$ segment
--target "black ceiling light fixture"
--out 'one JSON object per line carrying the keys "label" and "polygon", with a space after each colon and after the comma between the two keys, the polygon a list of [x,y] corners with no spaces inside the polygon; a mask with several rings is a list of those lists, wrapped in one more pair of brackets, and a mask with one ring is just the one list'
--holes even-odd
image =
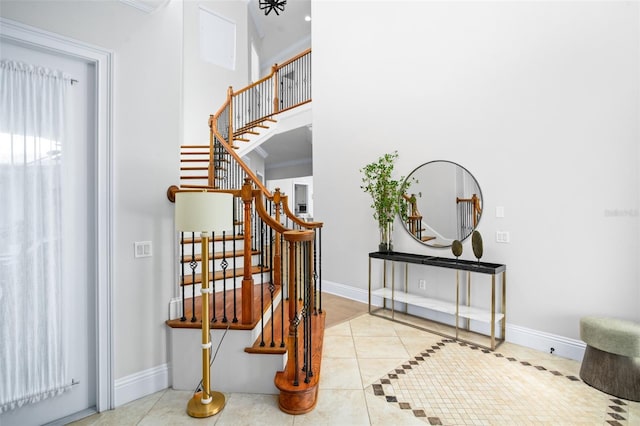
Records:
{"label": "black ceiling light fixture", "polygon": [[270,12],[273,11],[279,16],[279,11],[284,11],[284,7],[286,4],[286,0],[259,0],[259,5],[260,9],[265,11],[265,15],[269,15]]}

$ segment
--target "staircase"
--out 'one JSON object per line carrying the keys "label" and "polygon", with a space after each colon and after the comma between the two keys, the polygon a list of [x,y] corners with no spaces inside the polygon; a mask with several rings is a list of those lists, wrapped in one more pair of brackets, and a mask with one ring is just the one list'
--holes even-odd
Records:
{"label": "staircase", "polygon": [[[303,222],[288,210],[286,194],[269,192],[240,158],[276,131],[280,117],[296,114],[295,110],[311,103],[310,69],[311,53],[309,49],[281,65],[274,65],[269,76],[237,92],[229,88],[225,104],[210,119],[210,145],[188,145],[181,147],[181,185],[168,188],[167,195],[172,202],[178,191],[218,191],[234,194],[234,226],[220,235],[212,235],[209,248],[209,259],[201,259],[199,235],[181,234],[179,238],[178,283],[181,304],[179,314],[167,321],[174,389],[196,390],[201,377],[201,351],[200,286],[207,278],[213,291],[209,309],[212,347],[211,388],[221,392],[278,393],[280,409],[291,414],[307,413],[316,406],[320,373],[324,324],[321,297],[321,222]],[[203,260],[209,262],[209,275],[204,278],[200,272]]]}

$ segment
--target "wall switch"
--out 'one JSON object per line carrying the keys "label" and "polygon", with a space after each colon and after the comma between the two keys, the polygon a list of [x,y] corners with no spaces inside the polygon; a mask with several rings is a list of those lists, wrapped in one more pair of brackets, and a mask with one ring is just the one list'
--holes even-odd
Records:
{"label": "wall switch", "polygon": [[422,280],[419,280],[419,288],[423,290],[427,289],[426,288],[426,281],[424,279],[420,279]]}
{"label": "wall switch", "polygon": [[496,242],[501,243],[509,243],[510,239],[510,236],[508,231],[496,231]]}
{"label": "wall switch", "polygon": [[502,206],[497,206],[496,209],[496,217],[499,218],[503,218],[504,216],[504,207]]}
{"label": "wall switch", "polygon": [[142,241],[140,242],[134,242],[134,256],[135,258],[146,257],[151,257],[152,255],[152,242],[150,241]]}

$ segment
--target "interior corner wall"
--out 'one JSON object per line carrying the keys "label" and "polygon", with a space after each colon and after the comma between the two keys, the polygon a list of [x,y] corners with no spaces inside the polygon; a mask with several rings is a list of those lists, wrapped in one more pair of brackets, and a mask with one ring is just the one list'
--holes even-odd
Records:
{"label": "interior corner wall", "polygon": [[[173,1],[148,14],[119,2],[3,1],[0,13],[3,17],[114,51],[113,90],[113,231],[113,293],[114,377],[115,381],[168,365],[166,334],[167,304],[175,292],[174,268],[175,236],[173,229],[173,206],[165,197],[168,186],[179,183],[179,147],[181,139],[182,65],[182,2]],[[152,241],[152,258],[134,258],[134,241]]]}
{"label": "interior corner wall", "polygon": [[[206,1],[188,1],[180,2],[184,9],[184,144],[190,145],[209,145],[209,130],[208,121],[210,116],[216,113],[227,99],[227,93],[230,86],[235,90],[243,89],[248,83],[249,66],[248,17],[246,3],[232,0],[222,1],[210,0]],[[199,23],[199,15],[201,8],[214,13],[235,23],[236,29],[236,62],[234,71],[220,66],[204,62],[200,56]]]}
{"label": "interior corner wall", "polygon": [[[640,16],[637,2],[371,2],[312,2],[314,166],[315,219],[323,222],[323,279],[367,291],[367,253],[377,250],[378,230],[372,215],[370,197],[360,189],[362,167],[387,152],[398,150],[397,175],[406,175],[418,165],[436,159],[455,161],[468,169],[478,180],[484,197],[483,214],[478,228],[485,242],[483,261],[507,264],[507,324],[579,340],[579,318],[585,315],[607,315],[640,321],[639,266],[639,220]],[[450,257],[450,250],[427,248],[408,236],[399,222],[395,222],[394,250]],[[509,231],[510,243],[496,243],[496,231]],[[474,259],[468,239],[464,244],[463,258]],[[504,206],[504,218],[495,217],[497,206]]]}

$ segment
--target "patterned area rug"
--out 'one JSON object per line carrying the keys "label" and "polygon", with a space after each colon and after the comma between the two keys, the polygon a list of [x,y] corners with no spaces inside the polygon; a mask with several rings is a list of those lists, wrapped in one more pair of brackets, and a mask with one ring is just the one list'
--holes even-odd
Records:
{"label": "patterned area rug", "polygon": [[370,387],[374,394],[431,425],[468,425],[561,424],[597,424],[628,425],[627,401],[603,393],[582,382],[580,378],[507,356],[475,346],[448,339],[444,339],[393,370]]}

